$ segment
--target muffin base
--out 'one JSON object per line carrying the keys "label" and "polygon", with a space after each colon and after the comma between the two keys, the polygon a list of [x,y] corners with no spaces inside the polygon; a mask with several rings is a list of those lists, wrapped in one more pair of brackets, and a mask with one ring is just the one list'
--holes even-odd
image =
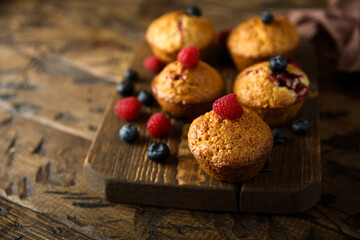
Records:
{"label": "muffin base", "polygon": [[267,159],[271,152],[259,159],[253,164],[251,165],[239,166],[235,168],[227,165],[223,165],[220,167],[215,166],[205,159],[200,159],[195,157],[197,161],[205,172],[209,175],[217,180],[229,182],[242,182],[250,179],[256,176],[261,170],[265,164]]}
{"label": "muffin base", "polygon": [[211,110],[212,109],[212,105],[216,98],[213,100],[209,102],[199,103],[190,104],[192,103],[186,104],[176,103],[164,100],[164,99],[159,98],[154,94],[157,101],[163,110],[169,113],[173,116],[177,118],[183,118],[190,122],[196,118],[197,117]]}
{"label": "muffin base", "polygon": [[272,126],[276,126],[281,125],[289,121],[296,116],[299,111],[301,108],[305,99],[303,99],[297,103],[288,107],[280,108],[256,108],[243,105],[246,108],[252,110],[258,114],[268,125]]}

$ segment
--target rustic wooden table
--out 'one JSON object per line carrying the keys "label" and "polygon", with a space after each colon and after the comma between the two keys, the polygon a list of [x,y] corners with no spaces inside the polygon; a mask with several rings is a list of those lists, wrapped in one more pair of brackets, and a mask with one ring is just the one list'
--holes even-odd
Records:
{"label": "rustic wooden table", "polygon": [[[142,41],[147,26],[154,18],[170,10],[187,8],[190,1],[83,1],[59,1],[51,0],[7,1],[0,1],[0,196],[0,239],[7,239],[320,239],[360,239],[360,106],[358,74],[335,74],[329,71],[330,63],[319,58],[321,156],[323,160],[323,191],[320,203],[302,214],[294,215],[237,214],[183,210],[111,203],[104,201],[86,187],[82,165],[105,107],[117,81],[121,80],[123,72],[127,67],[137,43]],[[325,7],[325,1],[296,0],[290,1],[222,1],[207,0],[200,2],[204,15],[213,20],[218,30],[234,27],[237,23],[264,10],[281,11],[292,8],[311,7]]]}

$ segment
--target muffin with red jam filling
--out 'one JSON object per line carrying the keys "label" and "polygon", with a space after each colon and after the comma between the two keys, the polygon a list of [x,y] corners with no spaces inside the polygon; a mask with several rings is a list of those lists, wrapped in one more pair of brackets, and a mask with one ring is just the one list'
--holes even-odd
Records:
{"label": "muffin with red jam filling", "polygon": [[310,82],[306,74],[301,69],[294,65],[290,64],[281,56],[275,56],[268,61],[256,64],[249,67],[242,71],[237,77],[233,86],[233,92],[237,95],[237,99],[241,105],[254,111],[267,123],[271,126],[281,125],[296,116],[302,106],[304,101],[308,94],[310,89]]}
{"label": "muffin with red jam filling", "polygon": [[183,47],[190,46],[195,46],[199,48],[202,57],[206,57],[206,56],[210,49],[215,37],[215,32],[213,24],[208,20],[198,15],[201,14],[192,14],[181,11],[173,11],[165,14],[152,22],[148,28],[146,34],[146,40],[149,44],[154,54],[162,61],[168,63],[176,60],[177,54]]}
{"label": "muffin with red jam filling", "polygon": [[202,114],[210,110],[213,102],[223,94],[225,89],[225,82],[218,72],[212,67],[206,63],[199,60],[199,50],[195,47],[189,46],[181,50],[178,56],[178,60],[168,64],[153,80],[151,84],[152,91],[158,103],[159,103],[163,110],[178,118],[185,118],[190,121]]}

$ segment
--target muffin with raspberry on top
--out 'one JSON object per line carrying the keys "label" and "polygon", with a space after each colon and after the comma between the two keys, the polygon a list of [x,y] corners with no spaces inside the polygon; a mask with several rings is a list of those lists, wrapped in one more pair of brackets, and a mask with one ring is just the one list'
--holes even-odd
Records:
{"label": "muffin with raspberry on top", "polygon": [[191,121],[196,117],[210,110],[213,102],[223,94],[225,90],[225,83],[223,79],[216,70],[206,63],[199,60],[199,50],[197,47],[189,46],[181,50],[178,55],[178,60],[168,64],[152,81],[151,86],[154,96],[164,111],[168,112],[172,115],[179,118],[185,118]]}
{"label": "muffin with raspberry on top", "polygon": [[187,12],[181,11],[176,11],[167,13],[152,22],[148,28],[146,34],[146,40],[149,44],[153,52],[161,61],[169,63],[175,60],[179,51],[186,46],[195,46],[199,48],[202,57],[206,57],[206,56],[210,49],[215,37],[215,32],[213,24],[208,20],[202,17],[201,16],[201,10],[194,6],[187,9]]}
{"label": "muffin with raspberry on top", "polygon": [[308,94],[310,89],[310,82],[306,74],[298,67],[292,64],[287,64],[286,59],[280,56],[276,56],[267,61],[256,64],[243,70],[236,78],[233,87],[233,92],[237,95],[237,99],[242,106],[254,111],[266,122],[271,126],[281,125],[296,116],[302,106],[304,101]]}
{"label": "muffin with raspberry on top", "polygon": [[274,16],[269,12],[263,12],[261,16],[252,18],[242,23],[232,30],[227,40],[227,47],[232,58],[238,70],[241,71],[247,67],[259,62],[261,62],[269,59],[275,55],[280,55],[287,58],[291,57],[291,54],[298,44],[299,40],[299,36],[296,28],[287,18],[280,16]]}
{"label": "muffin with raspberry on top", "polygon": [[247,180],[257,175],[263,167],[273,147],[273,138],[272,133],[269,127],[257,114],[250,110],[244,109],[238,104],[235,94],[229,94],[215,101],[213,106],[213,110],[195,119],[191,124],[188,133],[188,144],[192,153],[205,172],[215,179],[230,182],[238,182]]}

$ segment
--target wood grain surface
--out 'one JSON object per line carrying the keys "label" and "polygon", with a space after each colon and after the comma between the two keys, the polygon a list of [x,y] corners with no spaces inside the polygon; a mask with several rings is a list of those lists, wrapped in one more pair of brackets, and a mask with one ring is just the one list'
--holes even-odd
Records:
{"label": "wood grain surface", "polygon": [[[320,202],[314,207],[301,214],[285,215],[207,212],[111,203],[102,200],[86,186],[82,165],[104,110],[114,90],[115,82],[121,80],[121,73],[127,68],[136,44],[143,39],[144,32],[151,21],[166,11],[187,8],[191,1],[170,1],[166,4],[162,1],[128,1],[98,0],[80,1],[0,0],[0,60],[0,127],[1,131],[0,144],[0,239],[215,239],[360,239],[360,233],[360,167],[359,156],[360,130],[359,74],[334,74],[332,63],[323,57],[317,65],[320,74],[319,85],[321,157],[324,162],[323,167],[322,196]],[[217,30],[234,27],[234,22],[240,22],[264,10],[281,11],[292,8],[319,8],[325,6],[325,0],[319,1],[298,0],[290,1],[267,1],[263,0],[245,1],[221,1],[205,0],[200,4],[204,14],[214,22]],[[24,61],[29,58],[51,64],[48,68],[30,66],[23,68]],[[81,81],[70,80],[82,75],[87,76]],[[60,113],[61,119],[53,118]],[[81,121],[70,117],[76,115]],[[38,88],[31,86],[36,81]],[[63,106],[62,101],[71,102]],[[63,89],[62,80],[67,87]],[[74,94],[67,94],[67,89]],[[51,63],[48,59],[56,60]]]}
{"label": "wood grain surface", "polygon": [[[187,135],[189,123],[178,119],[170,118],[173,127],[169,136],[160,138],[151,137],[146,130],[146,123],[151,115],[157,112],[162,112],[160,106],[155,103],[150,107],[143,107],[138,118],[131,122],[139,131],[139,138],[132,144],[128,144],[120,140],[118,133],[120,128],[130,122],[119,119],[114,112],[114,106],[121,98],[116,92],[109,103],[84,165],[85,175],[88,186],[103,198],[112,202],[128,203],[167,207],[175,207],[189,209],[221,211],[239,211],[269,213],[296,213],[304,211],[315,205],[319,201],[321,193],[321,175],[320,142],[318,128],[319,121],[318,108],[318,83],[315,65],[316,56],[312,45],[302,40],[294,54],[294,59],[300,63],[311,80],[311,92],[301,112],[297,117],[306,118],[311,122],[311,131],[304,137],[296,136],[291,130],[291,124],[281,127],[286,134],[286,143],[281,145],[275,145],[274,150],[271,154],[268,163],[270,170],[261,172],[253,179],[242,184],[232,184],[215,180],[207,175],[201,168],[191,153],[188,147]],[[141,78],[135,84],[135,95],[141,90],[151,91],[150,84],[155,74],[148,72],[143,66],[144,59],[152,54],[150,49],[146,42],[142,42],[135,53],[130,68],[136,70]],[[221,51],[220,47],[215,46],[209,59],[210,64],[216,68],[225,80],[228,94],[238,73],[232,64],[224,64],[223,58],[219,58]],[[164,142],[170,147],[171,157],[166,163],[160,164],[147,159],[147,147],[153,142]]]}

